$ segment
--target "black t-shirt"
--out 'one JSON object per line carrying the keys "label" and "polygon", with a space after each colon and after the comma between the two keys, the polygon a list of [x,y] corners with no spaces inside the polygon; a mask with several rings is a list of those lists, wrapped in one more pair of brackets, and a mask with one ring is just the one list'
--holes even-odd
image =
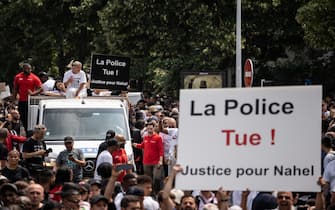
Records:
{"label": "black t-shirt", "polygon": [[13,183],[20,180],[25,180],[25,181],[29,180],[30,176],[30,175],[27,169],[21,166],[19,166],[15,169],[14,170],[7,168],[7,166],[1,170],[1,174],[6,177],[10,181],[8,182]]}
{"label": "black t-shirt", "polygon": [[[30,153],[41,150],[46,150],[46,146],[44,141],[34,140],[33,138],[29,138],[23,145],[23,149],[22,151],[26,153]],[[44,157],[43,155],[38,155],[27,159],[25,159],[25,163],[27,166],[27,167],[32,164],[41,165],[41,166],[43,165]]]}

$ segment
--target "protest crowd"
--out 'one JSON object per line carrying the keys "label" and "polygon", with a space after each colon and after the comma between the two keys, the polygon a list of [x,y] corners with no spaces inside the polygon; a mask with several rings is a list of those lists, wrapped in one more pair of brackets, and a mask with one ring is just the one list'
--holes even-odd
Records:
{"label": "protest crowd", "polygon": [[322,104],[322,152],[322,163],[323,171],[319,180],[315,180],[320,186],[320,192],[316,193],[277,191],[273,188],[273,192],[235,191],[228,191],[222,186],[218,186],[216,191],[197,190],[191,191],[184,191],[173,186],[176,175],[182,171],[183,167],[177,164],[178,132],[178,102],[170,97],[146,93],[144,98],[129,106],[129,121],[136,167],[122,168],[117,166],[127,166],[128,162],[124,147],[125,138],[113,130],[106,130],[106,140],[99,146],[94,177],[84,177],[82,172],[86,161],[82,150],[76,148],[76,139],[71,136],[64,136],[64,151],[59,153],[55,165],[46,165],[45,160],[50,150],[43,141],[48,128],[43,125],[36,125],[32,131],[27,130],[27,103],[29,95],[65,96],[69,98],[81,98],[98,91],[89,89],[87,78],[79,61],[75,61],[70,64],[70,68],[64,75],[63,80],[53,80],[44,72],[35,75],[29,63],[22,64],[22,72],[16,75],[13,84],[13,99],[1,101],[0,146],[0,209],[49,209],[55,210],[60,209],[87,210],[91,209],[144,210],[240,210],[262,210],[277,209],[281,210],[304,209],[335,209],[335,160],[335,128],[335,101],[331,98],[326,98]]}

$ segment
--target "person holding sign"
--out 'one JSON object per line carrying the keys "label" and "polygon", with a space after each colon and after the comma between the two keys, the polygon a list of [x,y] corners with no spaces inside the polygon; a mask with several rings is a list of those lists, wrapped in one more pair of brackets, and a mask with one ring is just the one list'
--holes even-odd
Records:
{"label": "person holding sign", "polygon": [[87,95],[87,91],[86,86],[87,80],[85,72],[81,70],[82,66],[82,63],[78,61],[74,61],[71,66],[71,70],[69,70],[64,73],[63,82],[65,85],[67,89],[66,96],[68,98],[86,97]]}

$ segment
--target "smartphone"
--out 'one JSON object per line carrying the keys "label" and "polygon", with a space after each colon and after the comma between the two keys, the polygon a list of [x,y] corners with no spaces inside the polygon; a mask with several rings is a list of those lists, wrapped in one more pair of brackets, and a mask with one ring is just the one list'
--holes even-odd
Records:
{"label": "smartphone", "polygon": [[131,164],[123,164],[119,165],[116,165],[116,171],[124,170],[128,170],[133,169],[133,165]]}

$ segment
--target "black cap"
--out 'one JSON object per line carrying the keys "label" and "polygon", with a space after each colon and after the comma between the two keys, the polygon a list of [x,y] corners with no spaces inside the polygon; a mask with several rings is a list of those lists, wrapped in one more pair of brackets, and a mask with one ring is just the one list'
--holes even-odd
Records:
{"label": "black cap", "polygon": [[267,193],[259,193],[254,199],[252,203],[252,210],[259,210],[274,209],[278,206],[276,197],[271,194]]}
{"label": "black cap", "polygon": [[73,137],[69,136],[67,136],[64,138],[64,142],[73,142],[74,141]]}
{"label": "black cap", "polygon": [[65,197],[71,195],[76,195],[80,193],[80,186],[77,184],[69,182],[68,182],[64,183],[64,184],[61,190],[61,191],[56,192],[55,194],[59,194],[62,196],[60,197]]}
{"label": "black cap", "polygon": [[118,145],[118,141],[117,140],[113,138],[114,139],[110,139],[106,141],[107,145],[107,147],[113,146],[117,146]]}
{"label": "black cap", "polygon": [[0,189],[0,193],[3,194],[7,191],[11,191],[15,193],[16,194],[18,194],[18,189],[16,185],[11,183],[6,183],[2,185]]}
{"label": "black cap", "polygon": [[108,204],[108,200],[105,196],[101,195],[95,195],[97,196],[93,196],[90,200],[90,204],[93,205],[99,202],[99,201],[103,201]]}
{"label": "black cap", "polygon": [[113,130],[108,130],[106,133],[106,140],[110,139],[115,137],[115,131]]}
{"label": "black cap", "polygon": [[90,185],[97,185],[101,187],[102,185],[101,181],[96,179],[91,179],[89,182]]}
{"label": "black cap", "polygon": [[131,195],[140,196],[144,196],[144,192],[143,189],[140,188],[135,186],[130,187],[127,191],[126,194],[127,195]]}
{"label": "black cap", "polygon": [[44,76],[48,76],[48,74],[46,72],[42,71],[41,72],[40,71],[38,75],[41,77]]}

